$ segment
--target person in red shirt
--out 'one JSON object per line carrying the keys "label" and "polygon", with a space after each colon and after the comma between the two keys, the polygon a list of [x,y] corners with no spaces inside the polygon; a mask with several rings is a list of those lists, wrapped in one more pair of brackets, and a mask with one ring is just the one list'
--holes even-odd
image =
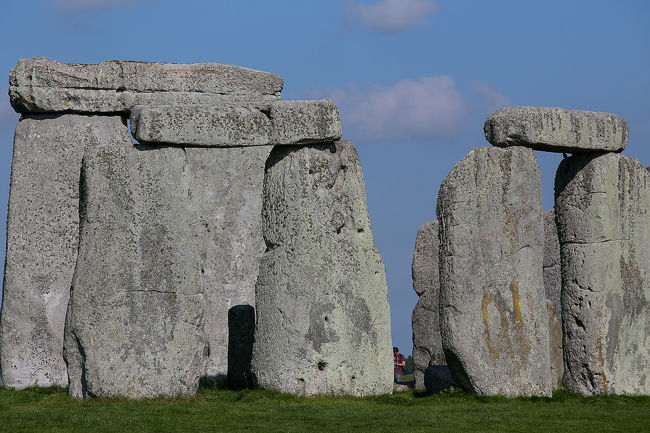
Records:
{"label": "person in red shirt", "polygon": [[399,353],[398,347],[393,347],[394,361],[394,381],[397,383],[401,382],[402,375],[405,364],[406,359],[403,354]]}

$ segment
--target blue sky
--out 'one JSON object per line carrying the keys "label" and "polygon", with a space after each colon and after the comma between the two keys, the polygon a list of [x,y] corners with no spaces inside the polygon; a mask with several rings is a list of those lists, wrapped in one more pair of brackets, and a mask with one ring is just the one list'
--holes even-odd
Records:
{"label": "blue sky", "polygon": [[[396,0],[366,1],[242,0],[238,1],[160,0],[38,0],[4,2],[0,19],[0,70],[7,74],[19,58],[40,56],[71,63],[93,63],[113,59],[188,63],[203,61],[238,65],[280,74],[285,80],[283,99],[333,98],[342,112],[343,136],[357,145],[365,175],[369,209],[375,240],[386,264],[392,319],[393,341],[406,355],[412,351],[410,317],[417,298],[411,287],[410,264],[418,225],[435,218],[435,203],[440,182],[471,148],[488,145],[482,133],[483,120],[496,108],[512,105],[551,106],[613,112],[627,119],[631,136],[624,153],[650,164],[650,1],[547,0],[543,1]],[[0,225],[4,239],[13,132],[18,117],[8,104],[6,79],[0,86]],[[544,208],[552,208],[554,173],[562,155],[537,153],[542,172]]]}

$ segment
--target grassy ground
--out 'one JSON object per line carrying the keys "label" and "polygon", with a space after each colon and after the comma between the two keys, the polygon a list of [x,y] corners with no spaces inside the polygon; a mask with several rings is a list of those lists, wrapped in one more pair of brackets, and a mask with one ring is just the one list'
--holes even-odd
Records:
{"label": "grassy ground", "polygon": [[96,399],[77,401],[69,398],[63,388],[33,389],[21,391],[0,390],[0,432],[65,432],[72,431],[95,432],[171,432],[205,431],[284,432],[448,432],[650,432],[650,397],[581,397],[558,391],[552,399],[543,398],[511,399],[474,397],[455,391],[434,395],[424,395],[408,391],[389,396],[360,398],[342,397],[302,398],[259,390],[235,392],[201,387],[197,396],[188,398],[130,401],[122,399]]}

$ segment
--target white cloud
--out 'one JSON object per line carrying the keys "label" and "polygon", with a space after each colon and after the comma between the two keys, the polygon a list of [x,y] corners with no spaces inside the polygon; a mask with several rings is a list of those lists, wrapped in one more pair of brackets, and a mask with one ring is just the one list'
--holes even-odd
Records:
{"label": "white cloud", "polygon": [[3,93],[0,97],[0,131],[13,131],[16,125],[20,115],[14,111],[10,104],[8,95],[7,90],[9,89],[5,88],[0,90]]}
{"label": "white cloud", "polygon": [[488,115],[501,108],[506,107],[511,105],[511,99],[495,90],[493,85],[477,81],[473,81],[471,84],[471,90],[474,95],[474,104],[479,111],[483,114]]}
{"label": "white cloud", "polygon": [[447,76],[431,76],[416,80],[406,79],[386,88],[377,85],[361,90],[351,85],[345,90],[336,89],[323,92],[336,102],[341,112],[345,134],[353,139],[364,141],[409,140],[429,140],[453,138],[465,118],[466,108],[463,97],[456,88],[454,80]]}
{"label": "white cloud", "polygon": [[365,27],[382,31],[397,31],[420,26],[424,24],[429,15],[437,10],[437,6],[434,0],[382,0],[377,3],[366,5],[362,5],[354,3],[347,6],[347,14],[349,18]]}
{"label": "white cloud", "polygon": [[81,12],[124,4],[132,3],[132,0],[49,0],[51,7],[61,12],[68,12],[72,13],[77,12]]}

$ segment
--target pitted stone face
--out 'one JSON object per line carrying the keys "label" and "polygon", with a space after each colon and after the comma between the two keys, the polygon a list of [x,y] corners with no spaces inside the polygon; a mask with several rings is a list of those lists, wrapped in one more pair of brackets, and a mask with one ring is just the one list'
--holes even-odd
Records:
{"label": "pitted stone face", "polygon": [[541,211],[541,192],[539,168],[532,150],[519,147],[506,149],[484,147],[474,149],[456,165],[441,185],[437,206],[440,229],[440,326],[445,358],[456,381],[471,392],[487,395],[497,394],[509,396],[528,395],[551,395],[548,336],[548,314],[546,309],[542,275],[543,247],[543,227]]}
{"label": "pitted stone face", "polygon": [[504,108],[492,114],[485,122],[484,127],[485,138],[492,144],[499,147],[522,146],[537,150],[553,152],[567,152],[571,153],[604,151],[613,152],[619,152],[624,149],[628,136],[628,129],[625,120],[615,114],[580,110],[571,110],[560,108],[519,106]]}
{"label": "pitted stone face", "polygon": [[19,113],[66,112],[103,113],[128,113],[134,105],[212,104],[217,103],[268,100],[279,100],[283,84],[282,78],[277,75],[235,66],[210,63],[183,64],[135,62],[113,60],[95,64],[68,64],[37,57],[28,59],[20,59],[10,73],[10,85],[9,92],[12,106]]}
{"label": "pitted stone face", "polygon": [[555,181],[557,218],[562,264],[562,310],[565,369],[564,380],[570,391],[586,394],[650,394],[650,338],[650,178],[650,174],[638,160],[614,153],[577,155],[564,159],[558,168]]}
{"label": "pitted stone face", "polygon": [[335,141],[341,137],[341,120],[337,107],[331,99],[316,101],[278,101],[267,103],[248,103],[209,105],[138,106],[133,109],[131,116],[131,129],[134,136],[140,143],[159,144],[173,143],[191,146],[210,147],[220,147],[304,144]]}

